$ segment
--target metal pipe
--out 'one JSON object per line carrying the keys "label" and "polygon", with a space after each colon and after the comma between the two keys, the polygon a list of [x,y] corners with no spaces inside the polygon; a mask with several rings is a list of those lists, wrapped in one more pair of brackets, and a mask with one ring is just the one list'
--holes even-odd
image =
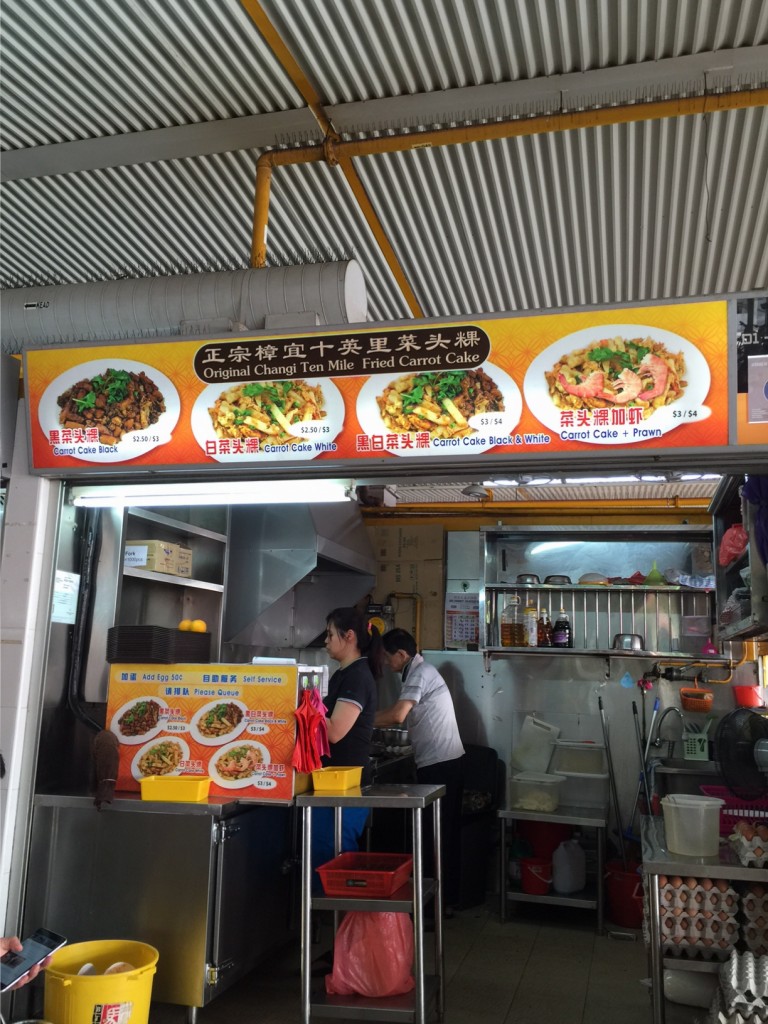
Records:
{"label": "metal pipe", "polygon": [[616,787],[614,770],[602,697],[598,694],[598,705],[609,773],[609,781],[618,839],[623,866],[625,871],[627,868],[627,862],[617,789]]}
{"label": "metal pipe", "polygon": [[[256,190],[269,188],[263,176],[259,179],[259,165],[279,165],[318,162],[340,163],[354,158],[449,145],[456,145],[635,122],[710,113],[768,105],[768,89],[762,88],[727,93],[604,107],[594,110],[583,110],[464,126],[398,133],[372,139],[335,142],[329,134],[322,146],[314,145],[288,149],[272,150],[262,154],[257,163]],[[263,239],[266,235],[269,194],[265,199],[257,194],[254,204],[257,216],[254,226],[254,239]],[[251,0],[245,0],[251,7],[259,7]],[[255,240],[251,249],[256,250],[258,244]]]}
{"label": "metal pipe", "polygon": [[392,598],[414,600],[414,639],[416,643],[417,650],[421,650],[420,641],[422,610],[422,599],[420,594],[416,592],[392,592],[387,596],[386,603],[389,603]]}
{"label": "metal pipe", "polygon": [[641,780],[646,801],[647,812],[650,814],[651,810],[651,802],[650,793],[648,788],[647,777],[645,769],[644,750],[636,702],[632,701],[632,707],[635,731],[639,754],[641,762],[640,768],[641,774]]}

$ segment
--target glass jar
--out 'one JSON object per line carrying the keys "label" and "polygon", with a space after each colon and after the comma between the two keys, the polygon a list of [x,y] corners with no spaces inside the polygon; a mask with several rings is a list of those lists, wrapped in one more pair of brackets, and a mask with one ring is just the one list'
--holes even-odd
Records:
{"label": "glass jar", "polygon": [[537,647],[538,624],[537,619],[537,609],[535,605],[531,603],[525,607],[523,620],[524,624],[525,646],[532,647]]}
{"label": "glass jar", "polygon": [[516,594],[509,597],[501,616],[500,627],[500,641],[502,647],[519,647],[525,645],[525,631],[520,609],[520,599]]}

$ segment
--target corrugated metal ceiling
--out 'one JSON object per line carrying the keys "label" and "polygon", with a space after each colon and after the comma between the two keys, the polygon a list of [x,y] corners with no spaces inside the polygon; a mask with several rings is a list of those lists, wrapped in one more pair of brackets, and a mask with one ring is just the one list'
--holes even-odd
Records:
{"label": "corrugated metal ceiling", "polygon": [[[2,0],[2,240],[0,279],[4,287],[161,275],[249,265],[256,161],[267,149],[322,143],[324,116],[343,139],[368,139],[396,132],[425,130],[595,110],[597,119],[588,127],[356,158],[352,165],[395,256],[388,260],[342,168],[322,162],[273,170],[267,262],[287,264],[357,257],[367,280],[370,320],[436,317],[759,291],[768,289],[768,0],[578,0],[193,0]],[[603,125],[600,115],[614,107],[680,98],[678,115]],[[685,98],[762,91],[755,106],[691,114]],[[497,501],[569,499],[567,493],[523,486],[493,491]],[[453,489],[408,485],[398,501],[465,501]],[[669,493],[697,497],[701,486],[675,483]]]}
{"label": "corrugated metal ceiling", "polygon": [[[321,141],[321,132],[305,101],[308,87],[343,137],[439,126],[765,86],[768,82],[768,1],[575,3],[571,0],[428,0],[416,4],[395,0],[208,0],[3,0],[3,243],[0,269],[5,286],[89,280],[244,265],[249,263],[255,162],[265,147]],[[353,162],[423,314],[430,317],[759,290],[768,285],[768,111],[757,107],[358,158]],[[269,258],[275,262],[308,262],[356,255],[364,268],[373,320],[405,318],[412,313],[340,168],[319,164],[275,169],[270,210]],[[253,19],[266,18],[300,67],[307,84],[286,71]]]}

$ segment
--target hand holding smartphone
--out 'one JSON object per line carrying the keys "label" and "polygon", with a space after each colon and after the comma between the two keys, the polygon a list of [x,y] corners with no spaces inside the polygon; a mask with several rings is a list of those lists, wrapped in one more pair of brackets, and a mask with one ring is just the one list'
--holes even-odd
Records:
{"label": "hand holding smartphone", "polygon": [[38,928],[32,935],[23,941],[20,952],[7,947],[12,940],[8,939],[0,940],[0,947],[7,950],[0,959],[0,992],[4,992],[13,987],[22,983],[32,970],[48,958],[56,950],[65,945],[67,941],[65,937],[43,928]]}

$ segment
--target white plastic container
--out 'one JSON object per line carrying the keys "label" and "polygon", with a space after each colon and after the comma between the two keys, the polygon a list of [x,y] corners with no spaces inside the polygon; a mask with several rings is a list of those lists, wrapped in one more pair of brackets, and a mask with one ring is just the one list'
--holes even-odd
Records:
{"label": "white plastic container", "polygon": [[726,802],[718,798],[683,794],[666,795],[661,801],[664,821],[667,848],[670,852],[686,856],[701,857],[715,857],[718,853],[720,835],[719,831],[720,809]]}
{"label": "white plastic container", "polygon": [[569,775],[585,775],[589,777],[603,777],[608,778],[605,748],[602,744],[556,739],[554,746],[554,751],[549,770],[554,773]]}
{"label": "white plastic container", "polygon": [[548,813],[556,810],[559,804],[561,787],[565,780],[563,777],[545,773],[531,772],[522,772],[509,778],[508,796],[510,808]]}
{"label": "white plastic container", "polygon": [[586,884],[586,854],[576,838],[561,843],[553,853],[552,862],[552,887],[555,892],[563,894],[578,892],[584,889]]}

